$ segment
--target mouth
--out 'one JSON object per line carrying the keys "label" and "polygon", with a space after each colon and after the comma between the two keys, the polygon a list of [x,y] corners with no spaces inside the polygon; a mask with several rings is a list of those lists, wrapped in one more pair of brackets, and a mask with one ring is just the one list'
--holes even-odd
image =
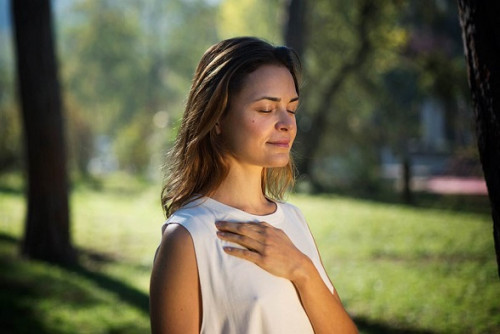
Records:
{"label": "mouth", "polygon": [[279,140],[281,141],[276,141],[268,142],[268,144],[279,147],[284,148],[289,148],[290,144],[290,141],[286,140]]}

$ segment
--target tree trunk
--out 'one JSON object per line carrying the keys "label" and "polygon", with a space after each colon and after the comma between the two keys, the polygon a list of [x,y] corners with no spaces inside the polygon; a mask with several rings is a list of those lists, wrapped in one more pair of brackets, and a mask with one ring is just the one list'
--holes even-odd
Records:
{"label": "tree trunk", "polygon": [[15,39],[18,83],[24,130],[28,173],[27,198],[27,213],[24,238],[21,248],[21,255],[54,263],[67,264],[75,262],[75,253],[70,242],[68,196],[68,191],[63,121],[52,31],[50,0],[12,0],[12,13],[15,30]]}
{"label": "tree trunk", "polygon": [[306,11],[306,0],[289,0],[287,12],[288,16],[287,21],[285,27],[285,45],[294,49],[297,53],[300,58],[302,58],[304,53],[305,47],[306,23],[305,25]]}
{"label": "tree trunk", "polygon": [[[311,117],[311,122],[310,131],[305,132],[299,127],[297,135],[300,140],[297,141],[298,155],[299,159],[297,164],[297,168],[300,174],[312,175],[313,160],[318,147],[320,147],[321,138],[328,127],[328,115],[331,111],[332,102],[342,87],[347,78],[365,63],[373,47],[369,38],[369,32],[373,20],[377,13],[377,5],[371,0],[365,0],[360,3],[359,15],[357,29],[357,36],[359,40],[359,46],[353,58],[346,61],[332,80],[322,95],[322,100],[316,111]],[[317,190],[322,187],[311,176],[310,179]]]}
{"label": "tree trunk", "polygon": [[412,204],[413,202],[413,198],[411,186],[412,173],[411,168],[411,162],[409,154],[405,154],[402,160],[402,195],[404,203],[408,204]]}
{"label": "tree trunk", "polygon": [[493,230],[499,277],[500,275],[500,61],[500,32],[498,28],[498,19],[500,15],[500,3],[496,0],[458,0],[460,22],[462,29],[465,56],[468,70],[469,85],[471,90],[476,122],[476,131],[480,158],[488,190],[492,210]]}

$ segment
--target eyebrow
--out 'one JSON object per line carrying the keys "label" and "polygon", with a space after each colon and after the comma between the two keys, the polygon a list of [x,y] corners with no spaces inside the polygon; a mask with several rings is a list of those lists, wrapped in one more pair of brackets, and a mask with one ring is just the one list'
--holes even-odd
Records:
{"label": "eyebrow", "polygon": [[[281,98],[276,97],[264,96],[259,98],[258,98],[253,101],[254,102],[255,102],[263,100],[269,100],[275,102],[281,102]],[[298,95],[297,97],[291,99],[289,102],[290,103],[300,100],[299,99]]]}

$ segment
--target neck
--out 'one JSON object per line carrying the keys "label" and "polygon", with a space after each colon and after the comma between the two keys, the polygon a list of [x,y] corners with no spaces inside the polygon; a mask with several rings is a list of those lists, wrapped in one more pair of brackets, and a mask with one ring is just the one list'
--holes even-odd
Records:
{"label": "neck", "polygon": [[262,167],[257,167],[253,166],[247,167],[236,164],[231,164],[228,175],[217,189],[210,197],[220,202],[249,213],[260,215],[265,215],[274,212],[276,208],[274,203],[268,200],[264,195],[261,183]]}

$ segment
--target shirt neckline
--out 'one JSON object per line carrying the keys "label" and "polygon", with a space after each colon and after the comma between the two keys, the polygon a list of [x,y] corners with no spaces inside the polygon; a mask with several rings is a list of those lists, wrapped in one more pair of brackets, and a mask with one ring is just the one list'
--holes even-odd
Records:
{"label": "shirt neckline", "polygon": [[277,201],[272,201],[276,204],[276,208],[274,212],[268,214],[262,215],[253,214],[234,207],[223,203],[216,200],[212,198],[204,196],[199,199],[202,203],[211,208],[219,212],[225,213],[230,212],[237,213],[235,214],[246,216],[252,219],[257,219],[261,221],[269,222],[277,218],[281,217],[282,213],[281,203]]}

